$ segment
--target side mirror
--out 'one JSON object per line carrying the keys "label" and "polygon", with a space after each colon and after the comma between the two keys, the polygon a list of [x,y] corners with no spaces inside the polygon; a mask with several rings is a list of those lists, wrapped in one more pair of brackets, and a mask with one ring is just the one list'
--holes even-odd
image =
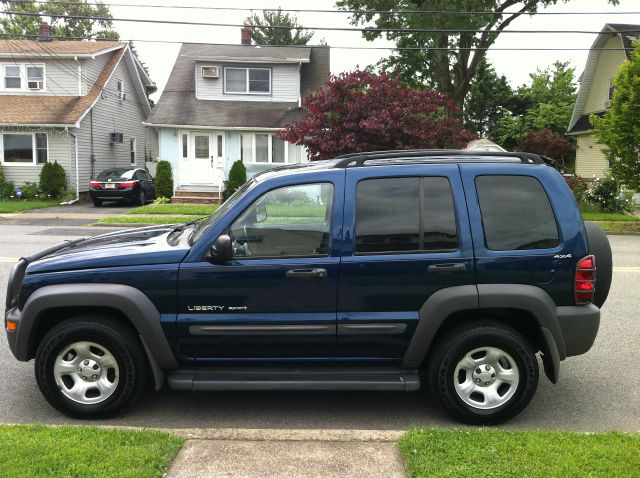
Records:
{"label": "side mirror", "polygon": [[211,263],[221,265],[233,260],[233,254],[232,241],[229,235],[224,234],[219,236],[211,246],[205,257],[206,260]]}
{"label": "side mirror", "polygon": [[267,218],[267,212],[266,207],[264,204],[260,204],[256,206],[256,223],[259,223],[264,222]]}

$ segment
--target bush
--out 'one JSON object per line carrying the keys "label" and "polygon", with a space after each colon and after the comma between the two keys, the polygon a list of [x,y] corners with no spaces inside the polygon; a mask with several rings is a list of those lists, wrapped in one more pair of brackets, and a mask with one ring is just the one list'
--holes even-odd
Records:
{"label": "bush", "polygon": [[170,162],[164,160],[157,162],[156,177],[155,175],[156,192],[157,197],[166,197],[170,198],[173,194],[173,183],[172,170]]}
{"label": "bush", "polygon": [[26,182],[19,188],[22,192],[22,198],[28,200],[33,200],[38,199],[42,195],[42,191],[37,183],[30,182]]}
{"label": "bush", "polygon": [[9,199],[14,195],[15,191],[14,183],[9,181],[3,181],[1,182],[0,183],[0,200],[5,200]]}
{"label": "bush", "polygon": [[0,183],[4,183],[5,181],[3,168],[1,164],[0,165]]}
{"label": "bush", "polygon": [[163,204],[168,204],[171,202],[170,198],[164,196],[160,196],[155,199],[154,204],[162,205]]}
{"label": "bush", "polygon": [[233,164],[230,170],[228,180],[224,182],[223,201],[225,201],[240,187],[247,181],[246,167],[241,160],[236,160]]}
{"label": "bush", "polygon": [[56,162],[52,163],[45,163],[42,168],[40,174],[40,188],[43,194],[52,198],[59,198],[66,190],[66,181],[64,168]]}
{"label": "bush", "polygon": [[585,204],[588,187],[588,183],[583,177],[576,175],[570,176],[565,176],[565,180],[572,192],[578,204]]}
{"label": "bush", "polygon": [[587,193],[586,198],[589,203],[598,207],[602,212],[617,213],[623,213],[632,212],[634,209],[631,199],[631,195],[623,191],[619,182],[609,175],[602,178],[595,179]]}

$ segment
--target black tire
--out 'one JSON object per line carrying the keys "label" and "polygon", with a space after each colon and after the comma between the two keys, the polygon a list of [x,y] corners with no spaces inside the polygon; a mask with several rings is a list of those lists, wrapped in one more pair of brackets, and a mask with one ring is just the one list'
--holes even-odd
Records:
{"label": "black tire", "polygon": [[[435,400],[454,418],[464,423],[474,425],[495,425],[506,421],[517,415],[528,405],[536,391],[539,377],[538,362],[534,351],[525,338],[512,328],[498,322],[485,321],[472,323],[449,332],[438,341],[433,352],[429,357],[427,376],[428,383]],[[515,390],[502,394],[506,401],[495,408],[485,409],[475,407],[465,402],[456,391],[455,380],[462,380],[455,372],[460,361],[470,352],[483,347],[493,347],[505,352],[516,362],[519,380]],[[510,398],[506,398],[507,393],[512,394]]]}
{"label": "black tire", "polygon": [[[108,316],[87,316],[83,315],[66,320],[50,330],[39,344],[35,359],[35,372],[37,383],[46,400],[57,410],[71,417],[84,418],[102,418],[112,416],[136,401],[144,391],[147,381],[145,374],[147,367],[146,358],[143,350],[134,332],[120,322]],[[59,355],[69,346],[83,341],[96,344],[106,349],[115,359],[119,370],[117,382],[110,396],[97,403],[80,403],[66,396],[56,382],[54,374],[54,366]],[[75,378],[70,373],[68,380]]]}
{"label": "black tire", "polygon": [[591,222],[585,222],[585,228],[587,235],[589,249],[589,253],[595,257],[596,269],[596,281],[594,298],[593,303],[599,308],[603,306],[608,296],[612,280],[612,253],[608,239],[605,233],[597,223]]}
{"label": "black tire", "polygon": [[93,198],[92,201],[95,207],[100,207],[102,204],[102,200]]}
{"label": "black tire", "polygon": [[141,190],[138,195],[137,202],[135,203],[139,206],[143,206],[147,203],[146,202],[144,191]]}

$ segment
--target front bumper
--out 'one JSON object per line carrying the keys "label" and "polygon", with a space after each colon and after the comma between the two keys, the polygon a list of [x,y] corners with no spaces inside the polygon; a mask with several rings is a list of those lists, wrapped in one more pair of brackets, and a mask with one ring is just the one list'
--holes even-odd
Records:
{"label": "front bumper", "polygon": [[592,347],[599,329],[600,319],[600,309],[592,303],[587,305],[557,307],[557,316],[564,340],[566,351],[566,356],[574,356],[584,354]]}
{"label": "front bumper", "polygon": [[[8,341],[9,347],[13,355],[19,360],[24,361],[29,360],[25,353],[21,353],[17,349],[18,338],[18,334],[20,330],[20,323],[22,315],[18,307],[14,307],[5,313],[5,321],[4,323]],[[8,330],[6,326],[7,321],[11,321],[16,323],[17,327],[15,331]]]}

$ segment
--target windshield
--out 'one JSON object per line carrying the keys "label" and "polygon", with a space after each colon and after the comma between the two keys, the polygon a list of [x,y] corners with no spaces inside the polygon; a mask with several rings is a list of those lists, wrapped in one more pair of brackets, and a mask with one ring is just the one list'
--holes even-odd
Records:
{"label": "windshield", "polygon": [[98,175],[97,180],[101,181],[114,180],[130,180],[135,172],[135,170],[119,169],[113,169],[111,170],[107,170],[103,171]]}
{"label": "windshield", "polygon": [[242,186],[214,212],[212,213],[210,217],[198,225],[198,227],[190,241],[191,245],[197,243],[207,232],[223,214],[233,206],[250,187],[255,183],[252,179]]}

